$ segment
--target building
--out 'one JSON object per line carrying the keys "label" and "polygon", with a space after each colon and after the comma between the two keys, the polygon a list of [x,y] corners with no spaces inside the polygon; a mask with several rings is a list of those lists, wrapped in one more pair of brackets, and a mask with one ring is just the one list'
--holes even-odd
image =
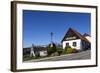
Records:
{"label": "building", "polygon": [[[78,32],[72,28],[69,28],[67,32],[63,38],[61,42],[62,43],[63,49],[68,46],[69,46],[74,49],[79,50],[86,50],[92,48],[90,47],[91,45],[90,41],[86,38],[86,34],[84,35],[82,35]],[[88,35],[87,34],[87,36],[88,36]]]}
{"label": "building", "polygon": [[29,47],[25,48],[23,48],[23,57],[29,57],[30,56],[31,48]]}
{"label": "building", "polygon": [[91,36],[89,34],[85,33],[83,36],[90,42],[91,42]]}
{"label": "building", "polygon": [[32,56],[36,57],[41,56],[47,56],[47,50],[46,46],[36,46],[32,44],[30,52],[30,58]]}
{"label": "building", "polygon": [[47,48],[42,46],[36,46],[32,45],[32,46],[27,48],[23,48],[23,56],[26,57],[32,57],[35,56],[33,57],[43,56],[47,56]]}
{"label": "building", "polygon": [[39,46],[35,46],[34,48],[34,52],[36,56],[47,56],[47,48],[45,47]]}

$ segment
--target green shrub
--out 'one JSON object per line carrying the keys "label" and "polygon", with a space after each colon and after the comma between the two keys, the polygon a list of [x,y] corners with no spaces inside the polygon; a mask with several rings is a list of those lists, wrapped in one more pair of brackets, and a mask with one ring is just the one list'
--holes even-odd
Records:
{"label": "green shrub", "polygon": [[62,53],[63,55],[67,53],[66,52],[64,49]]}
{"label": "green shrub", "polygon": [[58,51],[59,57],[63,52],[63,48],[57,48],[57,53]]}
{"label": "green shrub", "polygon": [[73,49],[69,46],[70,47],[65,47],[65,50],[67,54],[73,53]]}
{"label": "green shrub", "polygon": [[66,54],[69,54],[73,52],[73,49],[71,48],[67,48],[66,52],[68,53]]}

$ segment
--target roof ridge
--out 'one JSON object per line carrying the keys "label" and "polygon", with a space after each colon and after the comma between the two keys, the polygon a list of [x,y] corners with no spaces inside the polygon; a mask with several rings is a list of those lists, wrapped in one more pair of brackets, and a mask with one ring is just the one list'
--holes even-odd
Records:
{"label": "roof ridge", "polygon": [[[69,30],[71,30],[81,39],[89,42],[84,36],[74,29],[70,27],[65,35],[63,39],[64,39]],[[63,40],[62,39],[62,41],[63,41]]]}
{"label": "roof ridge", "polygon": [[88,33],[84,33],[83,36],[90,36]]}
{"label": "roof ridge", "polygon": [[72,30],[80,37],[82,37],[82,39],[88,41],[89,42],[84,36],[74,29],[72,27],[71,30]]}
{"label": "roof ridge", "polygon": [[72,30],[78,35],[81,37],[83,37],[83,35],[79,33],[79,32],[72,28],[70,29]]}

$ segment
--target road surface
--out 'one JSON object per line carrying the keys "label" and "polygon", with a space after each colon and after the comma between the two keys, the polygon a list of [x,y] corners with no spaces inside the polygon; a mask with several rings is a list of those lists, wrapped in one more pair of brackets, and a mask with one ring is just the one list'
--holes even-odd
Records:
{"label": "road surface", "polygon": [[84,51],[79,53],[68,54],[59,56],[50,57],[39,59],[29,60],[24,62],[39,62],[52,61],[60,61],[73,60],[79,60],[90,59],[91,57],[91,50],[86,50],[88,51]]}

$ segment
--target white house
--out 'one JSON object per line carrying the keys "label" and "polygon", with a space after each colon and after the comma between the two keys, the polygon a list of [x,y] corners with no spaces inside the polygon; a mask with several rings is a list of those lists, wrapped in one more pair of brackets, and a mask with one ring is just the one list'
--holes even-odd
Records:
{"label": "white house", "polygon": [[83,36],[90,42],[91,42],[91,36],[89,34],[85,33]]}
{"label": "white house", "polygon": [[69,28],[69,29],[63,38],[61,42],[63,47],[63,49],[68,46],[69,46],[74,49],[81,50],[85,50],[90,49],[91,44],[90,41],[78,32],[72,28]]}
{"label": "white house", "polygon": [[40,56],[47,56],[47,51],[46,50],[42,50],[41,52],[40,50]]}
{"label": "white house", "polygon": [[36,46],[32,45],[30,52],[30,56],[35,56],[33,57],[38,56],[47,56],[47,48],[45,47],[40,46]]}

